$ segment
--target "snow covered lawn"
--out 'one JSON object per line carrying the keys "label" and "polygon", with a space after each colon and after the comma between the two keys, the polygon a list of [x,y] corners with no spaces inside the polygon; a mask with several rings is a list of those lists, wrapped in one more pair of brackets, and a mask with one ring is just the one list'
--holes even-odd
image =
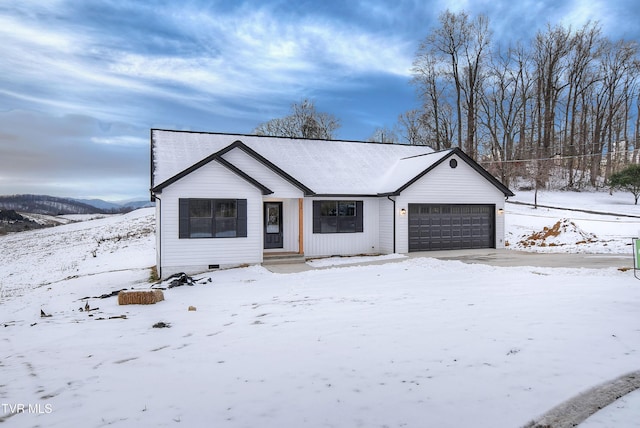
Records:
{"label": "snow covered lawn", "polygon": [[146,208],[123,215],[85,221],[49,228],[0,236],[0,304],[4,297],[29,293],[33,287],[42,287],[72,279],[78,276],[96,275],[116,270],[143,269],[148,277],[148,268],[155,264],[154,208]]}
{"label": "snow covered lawn", "polygon": [[[13,322],[2,330],[2,402],[51,404],[50,414],[20,414],[10,417],[12,426],[95,426],[171,426],[180,421],[187,426],[277,427],[288,426],[448,426],[517,427],[573,395],[600,382],[638,368],[640,287],[630,273],[611,270],[509,269],[440,261],[425,258],[378,266],[339,268],[288,275],[273,274],[258,266],[209,274],[213,282],[165,290],[166,301],[154,305],[117,307],[116,299],[90,300],[94,317],[80,311],[77,290],[94,287],[95,277],[80,278],[7,302]],[[104,275],[103,291],[129,284],[125,274]],[[172,327],[157,330],[151,326],[162,320]],[[53,316],[40,319],[40,307]],[[96,319],[125,314],[127,319]],[[196,312],[186,311],[190,304],[198,307]]]}
{"label": "snow covered lawn", "polygon": [[[610,213],[619,215],[599,215],[576,211],[552,209],[540,207],[536,209],[530,206],[507,203],[505,209],[506,234],[505,239],[511,249],[538,252],[557,252],[615,254],[631,254],[631,238],[640,237],[640,218],[626,217],[628,215],[640,217],[640,206],[633,205],[633,199],[623,193],[617,192],[610,196],[607,192],[549,192],[538,193],[538,204],[563,208],[571,208]],[[533,203],[533,192],[518,192],[510,201]]]}
{"label": "snow covered lawn", "polygon": [[[544,191],[538,191],[538,204],[564,208],[582,209],[617,214],[627,214],[640,216],[640,205],[634,205],[634,199],[632,194],[627,192],[616,191],[611,194],[607,191],[589,192],[584,192]],[[511,201],[517,201],[521,202],[534,203],[535,192],[531,191],[514,191],[516,195],[508,199]]]}
{"label": "snow covered lawn", "polygon": [[[608,269],[503,268],[420,257],[382,265],[337,267],[294,274],[274,274],[259,266],[215,272],[197,277],[203,282],[164,291],[166,300],[150,306],[118,306],[116,298],[89,300],[92,312],[79,311],[85,298],[128,287],[148,288],[149,266],[153,264],[152,210],[140,210],[130,214],[0,237],[0,420],[12,427],[193,426],[234,427],[519,427],[568,398],[599,383],[639,368],[640,328],[640,284],[631,273]],[[618,427],[638,420],[632,411]],[[162,320],[170,328],[152,328]],[[25,412],[10,411],[23,404]],[[41,319],[40,310],[51,316]]]}

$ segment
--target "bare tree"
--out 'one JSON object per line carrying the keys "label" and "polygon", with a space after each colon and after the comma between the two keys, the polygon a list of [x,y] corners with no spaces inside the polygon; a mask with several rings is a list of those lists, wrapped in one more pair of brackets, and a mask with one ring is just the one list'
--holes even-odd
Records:
{"label": "bare tree", "polygon": [[426,51],[436,52],[449,62],[449,74],[453,82],[456,97],[457,127],[457,143],[458,147],[462,147],[462,79],[460,67],[460,58],[461,52],[469,37],[469,31],[468,16],[465,12],[453,13],[447,10],[439,16],[440,26],[433,31],[425,40],[421,46],[421,50]]}
{"label": "bare tree", "polygon": [[369,143],[370,142],[391,143],[396,144],[400,142],[400,140],[396,131],[392,129],[385,127],[381,127],[383,128],[378,127],[368,139]]}
{"label": "bare tree", "polygon": [[465,79],[465,83],[462,87],[465,97],[467,119],[466,132],[467,130],[465,149],[466,153],[472,157],[477,159],[477,154],[476,125],[478,120],[477,115],[478,100],[481,90],[482,77],[481,70],[488,54],[488,49],[490,41],[489,19],[484,15],[479,15],[468,24],[466,36],[463,40],[464,63],[463,72]]}
{"label": "bare tree", "polygon": [[573,189],[575,180],[574,172],[576,164],[576,141],[578,137],[578,120],[580,115],[585,113],[578,110],[580,100],[583,92],[598,82],[598,76],[594,70],[594,65],[601,51],[602,41],[599,24],[595,23],[588,23],[573,36],[572,49],[568,57],[568,67],[567,71],[568,89],[564,122],[563,154],[568,155],[567,169],[568,187]]}
{"label": "bare tree", "polygon": [[413,109],[399,115],[398,124],[402,138],[407,144],[414,145],[427,145],[427,138],[425,134],[421,119],[422,111],[418,109]]}
{"label": "bare tree", "polygon": [[[413,77],[412,82],[416,87],[423,104],[424,114],[429,113],[433,123],[429,138],[434,149],[439,150],[443,145],[442,131],[440,125],[440,107],[443,102],[443,98],[444,84],[439,82],[444,73],[440,69],[437,57],[434,54],[431,47],[424,42],[420,47],[412,68]],[[420,115],[417,112],[412,114],[412,118],[406,117],[401,119],[406,127],[412,126],[416,127],[416,131],[420,126],[420,122],[424,122],[423,117],[418,120]],[[411,135],[417,136],[415,132]],[[412,119],[412,123],[407,122]]]}
{"label": "bare tree", "polygon": [[509,185],[511,177],[510,171],[514,157],[514,146],[515,136],[519,128],[520,113],[523,108],[523,102],[519,96],[521,80],[519,76],[522,71],[518,67],[519,63],[513,60],[514,49],[509,48],[504,54],[499,51],[495,53],[490,64],[484,93],[480,100],[482,111],[480,121],[487,130],[490,136],[490,148],[491,158],[494,162],[499,162],[499,173],[504,184]]}
{"label": "bare tree", "polygon": [[536,66],[537,108],[539,115],[538,129],[539,149],[538,157],[548,157],[552,155],[555,141],[555,121],[558,101],[561,93],[567,85],[562,79],[563,75],[567,66],[566,58],[571,50],[571,42],[570,31],[561,26],[548,26],[546,32],[537,32],[534,43],[534,61]]}
{"label": "bare tree", "polygon": [[[602,88],[604,96],[606,110],[602,138],[597,145],[600,155],[606,143],[607,148],[605,176],[605,181],[611,175],[612,167],[612,159],[611,155],[614,150],[614,145],[618,146],[621,140],[615,136],[615,121],[621,117],[627,109],[627,104],[630,98],[628,92],[637,77],[637,64],[634,60],[638,53],[637,43],[621,40],[615,43],[609,42],[602,58],[603,83]],[[598,175],[600,166],[594,162],[592,166],[592,174]],[[606,134],[606,142],[604,139]]]}
{"label": "bare tree", "polygon": [[[430,122],[433,128],[432,137],[436,137],[433,147],[438,148],[448,145],[443,137],[447,130],[443,128],[441,106],[446,103],[447,89],[452,86],[455,96],[457,146],[463,148],[463,129],[466,133],[464,148],[469,155],[475,158],[477,154],[477,123],[478,97],[481,92],[482,68],[487,57],[490,39],[489,22],[484,14],[472,19],[464,12],[454,13],[448,10],[439,16],[439,25],[421,43],[413,65],[413,82],[418,88],[425,112],[431,116]],[[467,119],[463,121],[463,108]]]}
{"label": "bare tree", "polygon": [[313,101],[304,98],[300,103],[294,103],[291,107],[291,114],[281,118],[272,119],[257,126],[253,131],[256,135],[275,136],[298,138],[321,139],[330,140],[335,138],[335,132],[340,126],[340,122],[334,115],[316,111]]}
{"label": "bare tree", "polygon": [[520,118],[518,122],[518,140],[515,148],[514,159],[526,159],[531,158],[534,133],[535,110],[533,106],[535,81],[532,70],[532,59],[530,53],[523,44],[518,44],[512,51],[511,59],[515,62],[514,66],[517,71],[516,76],[516,85],[517,101],[520,105]]}
{"label": "bare tree", "polygon": [[412,67],[413,80],[422,107],[409,111],[398,117],[403,138],[411,144],[425,144],[437,149],[458,145],[506,183],[517,177],[534,180],[536,189],[552,185],[578,189],[587,184],[601,186],[610,175],[628,163],[640,161],[640,49],[634,41],[609,41],[602,36],[599,24],[590,22],[574,31],[570,27],[549,24],[531,40],[519,42],[515,47],[500,51],[491,45],[488,21],[482,16],[470,17],[464,12],[445,11],[420,45]]}
{"label": "bare tree", "polygon": [[[633,43],[621,41],[613,42],[603,38],[601,53],[598,57],[595,84],[585,92],[588,97],[587,102],[583,101],[583,109],[588,116],[589,125],[583,127],[582,136],[585,140],[585,155],[589,161],[585,163],[585,168],[588,172],[589,183],[593,186],[601,185],[611,173],[612,158],[610,154],[620,146],[623,130],[627,125],[629,108],[628,104],[633,97],[632,90],[638,71],[636,67],[637,46]],[[602,158],[605,154],[606,147],[606,159],[605,176],[601,177]]]}
{"label": "bare tree", "polygon": [[[640,149],[639,150],[640,144],[640,91],[637,92],[637,97],[635,101],[636,105],[636,113],[635,130],[635,134],[633,142],[633,150],[630,161],[632,163],[638,163],[639,159]],[[637,66],[638,68],[638,64],[636,61]]]}

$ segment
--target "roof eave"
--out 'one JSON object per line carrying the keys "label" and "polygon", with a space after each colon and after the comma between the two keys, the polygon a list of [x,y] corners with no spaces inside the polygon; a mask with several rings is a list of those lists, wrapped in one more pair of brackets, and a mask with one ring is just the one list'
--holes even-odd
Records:
{"label": "roof eave", "polygon": [[213,154],[184,170],[156,186],[151,188],[152,196],[161,192],[165,188],[198,169],[214,160],[259,189],[263,195],[273,194],[273,191],[237,167],[221,157],[220,152],[217,152]]}
{"label": "roof eave", "polygon": [[320,193],[316,194],[310,195],[307,196],[322,197],[330,197],[334,198],[341,197],[376,197],[380,196],[376,193],[374,194],[356,193]]}

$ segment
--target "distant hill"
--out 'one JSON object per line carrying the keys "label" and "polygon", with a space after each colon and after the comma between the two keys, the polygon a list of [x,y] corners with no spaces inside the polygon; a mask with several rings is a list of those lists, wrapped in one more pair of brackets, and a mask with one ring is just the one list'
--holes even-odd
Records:
{"label": "distant hill", "polygon": [[127,207],[133,209],[133,210],[141,208],[151,207],[155,206],[155,203],[150,201],[148,199],[146,200],[131,200],[115,202],[118,204],[122,206],[123,207]]}
{"label": "distant hill", "polygon": [[19,212],[50,215],[81,214],[98,214],[121,213],[128,212],[143,207],[152,205],[152,202],[142,201],[129,201],[122,203],[114,203],[105,201],[98,199],[86,200],[56,197],[44,195],[6,195],[0,197],[0,210],[13,210]]}
{"label": "distant hill", "polygon": [[122,208],[122,205],[112,202],[105,201],[100,199],[74,199],[74,200],[84,204],[92,206],[101,210],[118,210]]}

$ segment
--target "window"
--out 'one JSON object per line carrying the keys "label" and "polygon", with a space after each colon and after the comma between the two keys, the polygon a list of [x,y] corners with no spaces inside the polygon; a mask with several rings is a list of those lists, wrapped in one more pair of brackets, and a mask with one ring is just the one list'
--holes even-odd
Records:
{"label": "window", "polygon": [[179,238],[223,238],[246,237],[247,233],[246,219],[247,215],[247,199],[179,199]]}
{"label": "window", "polygon": [[363,232],[363,201],[313,201],[313,233],[348,233]]}
{"label": "window", "polygon": [[237,213],[237,202],[234,200],[223,200],[215,203],[215,237],[236,237]]}
{"label": "window", "polygon": [[212,225],[213,221],[212,210],[213,200],[191,200],[189,206],[189,238],[199,238],[212,237],[213,235]]}

